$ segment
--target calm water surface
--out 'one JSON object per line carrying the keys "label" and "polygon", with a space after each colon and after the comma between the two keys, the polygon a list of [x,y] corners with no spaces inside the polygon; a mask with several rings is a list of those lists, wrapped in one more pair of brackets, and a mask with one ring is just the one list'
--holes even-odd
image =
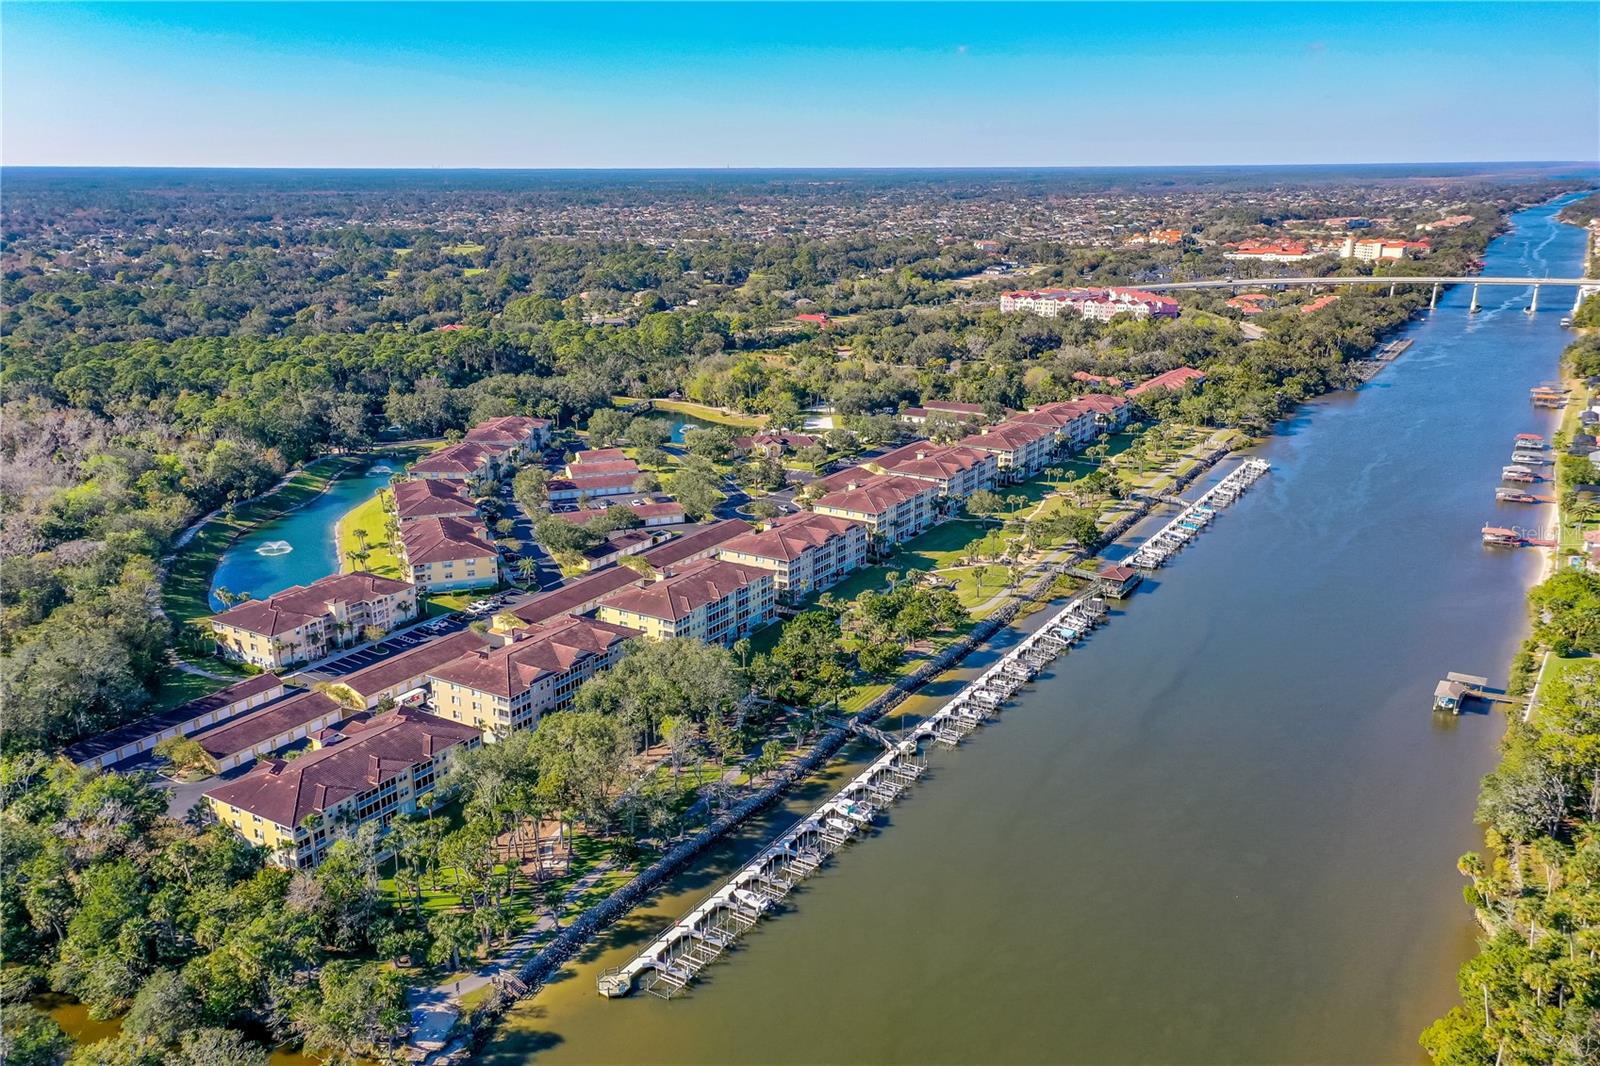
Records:
{"label": "calm water surface", "polygon": [[325,492],[298,509],[277,520],[263,524],[236,541],[223,556],[212,581],[211,606],[217,610],[223,607],[214,590],[224,588],[236,595],[245,591],[258,600],[294,584],[306,584],[339,571],[335,526],[344,515],[387,485],[392,475],[400,469],[400,460],[375,462],[364,474],[337,479]]}
{"label": "calm water surface", "polygon": [[[791,913],[763,925],[679,1000],[601,1000],[593,980],[685,909],[794,811],[815,803],[823,788],[719,851],[515,1014],[484,1060],[494,1063],[965,1063],[970,1062],[1417,1063],[1417,1033],[1454,1000],[1454,972],[1474,943],[1454,862],[1480,840],[1471,818],[1478,781],[1492,764],[1503,720],[1483,713],[1444,720],[1429,713],[1432,685],[1448,669],[1487,674],[1499,682],[1526,627],[1522,596],[1544,562],[1539,553],[1483,550],[1480,525],[1549,522],[1543,508],[1497,508],[1492,495],[1515,432],[1552,432],[1553,417],[1531,410],[1526,389],[1555,375],[1565,303],[1547,292],[1545,313],[1524,316],[1527,294],[1494,289],[1473,318],[1462,290],[1409,330],[1416,346],[1359,393],[1312,403],[1261,449],[1275,470],[1111,621],[959,752],[935,754],[931,779],[892,811],[892,827],[843,854],[792,898]],[[1487,274],[1570,275],[1580,270],[1582,232],[1554,222],[1554,206],[1525,212],[1488,253]]]}

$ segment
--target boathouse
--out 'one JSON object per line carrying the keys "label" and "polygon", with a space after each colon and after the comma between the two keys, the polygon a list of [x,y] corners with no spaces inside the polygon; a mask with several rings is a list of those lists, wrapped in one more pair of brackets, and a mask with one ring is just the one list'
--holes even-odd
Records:
{"label": "boathouse", "polygon": [[1120,599],[1129,595],[1142,579],[1142,574],[1135,568],[1123,565],[1109,565],[1100,569],[1097,576],[1104,586],[1105,594]]}

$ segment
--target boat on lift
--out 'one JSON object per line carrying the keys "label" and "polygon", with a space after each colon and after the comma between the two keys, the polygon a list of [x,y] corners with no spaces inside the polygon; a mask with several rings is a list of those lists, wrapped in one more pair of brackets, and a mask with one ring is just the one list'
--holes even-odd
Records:
{"label": "boat on lift", "polygon": [[1541,479],[1530,467],[1523,465],[1514,464],[1503,467],[1502,472],[1502,479],[1506,481],[1525,483],[1533,483]]}
{"label": "boat on lift", "polygon": [[1522,490],[1501,487],[1496,489],[1496,498],[1498,502],[1533,504],[1544,502],[1539,496]]}

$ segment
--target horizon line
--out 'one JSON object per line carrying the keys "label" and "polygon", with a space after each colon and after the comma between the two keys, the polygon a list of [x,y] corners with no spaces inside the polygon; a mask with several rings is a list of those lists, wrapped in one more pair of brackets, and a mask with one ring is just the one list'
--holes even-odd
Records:
{"label": "horizon line", "polygon": [[289,163],[256,164],[148,163],[0,163],[0,170],[107,170],[280,171],[305,170],[359,172],[397,171],[410,172],[661,172],[884,171],[968,171],[981,172],[1110,169],[1133,170],[1168,170],[1234,168],[1282,169],[1313,167],[1444,167],[1495,166],[1585,167],[1600,170],[1600,160],[1538,159],[1463,159],[1459,160],[1329,160],[1310,162],[1097,163],[1049,164],[837,164],[607,165],[396,165]]}

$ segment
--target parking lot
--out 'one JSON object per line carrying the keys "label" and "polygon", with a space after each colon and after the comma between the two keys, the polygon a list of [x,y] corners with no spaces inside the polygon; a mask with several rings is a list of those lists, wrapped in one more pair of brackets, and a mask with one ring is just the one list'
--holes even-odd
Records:
{"label": "parking lot", "polygon": [[351,651],[339,657],[301,671],[302,676],[316,680],[325,680],[340,677],[376,664],[385,659],[417,647],[433,639],[465,629],[474,619],[465,613],[456,613],[434,619],[393,634],[377,643]]}

